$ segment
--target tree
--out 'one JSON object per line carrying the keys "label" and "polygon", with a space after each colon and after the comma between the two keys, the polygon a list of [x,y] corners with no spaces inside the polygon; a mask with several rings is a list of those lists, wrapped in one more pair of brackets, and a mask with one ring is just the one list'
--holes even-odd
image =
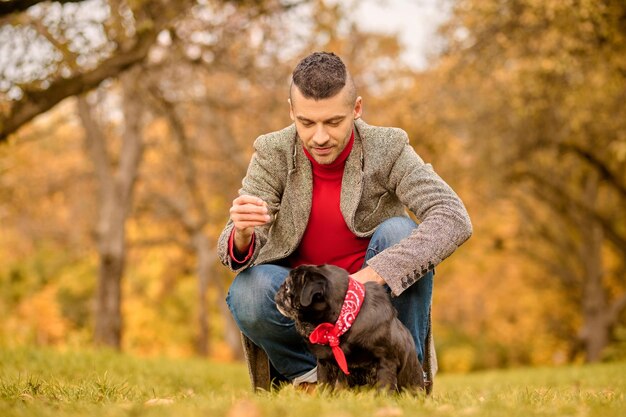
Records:
{"label": "tree", "polygon": [[[23,12],[27,10],[32,6],[47,1],[45,0],[5,0],[0,3],[0,17],[2,17],[16,13]],[[56,3],[73,3],[80,2],[86,0],[52,0]]]}
{"label": "tree", "polygon": [[135,97],[142,96],[136,86],[141,73],[136,70],[122,77],[124,126],[122,136],[122,144],[117,157],[118,162],[116,167],[106,145],[108,140],[99,124],[92,115],[92,110],[85,97],[78,97],[78,110],[85,132],[86,149],[96,171],[99,187],[99,203],[100,211],[98,216],[97,241],[99,256],[99,270],[96,303],[94,340],[98,344],[119,348],[121,344],[122,330],[122,320],[121,303],[122,295],[121,286],[126,260],[126,222],[132,207],[134,190],[143,153],[142,114],[141,106]]}
{"label": "tree", "polygon": [[[277,101],[281,101],[281,90],[285,81],[278,74],[284,70],[285,64],[279,63],[276,57],[264,50],[266,45],[260,42],[250,45],[251,33],[261,34],[266,42],[272,42],[277,34],[277,20],[281,19],[281,8],[267,15],[248,8],[233,8],[224,12],[220,22],[193,16],[183,22],[170,34],[171,40],[160,49],[161,57],[149,75],[151,106],[155,119],[163,121],[175,145],[167,158],[171,160],[166,172],[154,173],[153,181],[149,181],[142,199],[142,213],[150,217],[157,215],[179,224],[186,238],[175,240],[177,244],[191,252],[195,258],[198,283],[198,322],[197,352],[205,356],[211,349],[211,326],[218,320],[207,300],[208,289],[216,293],[219,318],[223,324],[224,336],[232,352],[238,357],[242,356],[240,334],[225,303],[226,289],[231,279],[225,281],[222,274],[217,272],[215,246],[219,226],[225,221],[229,204],[247,167],[250,140],[264,129],[263,125],[275,123]],[[194,41],[198,34],[206,31],[213,33],[215,39],[209,44]],[[256,124],[250,124],[251,112],[259,112]],[[261,88],[257,87],[261,79],[270,84]],[[163,182],[172,183],[171,187],[163,188]],[[163,152],[168,145],[162,144]]]}
{"label": "tree", "polygon": [[[17,48],[18,56],[14,63],[13,78],[2,84],[0,115],[0,141],[39,114],[46,112],[66,97],[81,95],[107,79],[123,77],[125,72],[133,71],[132,81],[124,80],[122,90],[113,89],[109,99],[120,94],[124,105],[125,125],[119,157],[112,157],[106,148],[112,137],[107,137],[84,96],[78,99],[78,111],[86,131],[86,143],[97,174],[100,191],[100,209],[97,233],[100,261],[96,315],[95,338],[97,342],[119,348],[122,336],[121,287],[127,253],[126,222],[131,213],[134,186],[137,181],[143,146],[140,118],[143,104],[138,101],[141,81],[135,68],[141,63],[143,76],[163,70],[164,62],[158,59],[159,52],[167,49],[163,42],[155,46],[157,36],[174,35],[177,47],[187,52],[184,57],[188,68],[201,68],[203,63],[191,50],[208,49],[218,66],[225,61],[219,54],[229,53],[226,39],[213,45],[191,39],[191,34],[213,30],[216,37],[232,34],[234,29],[240,29],[255,18],[281,12],[297,4],[274,1],[214,1],[190,11],[191,1],[171,2],[164,0],[148,0],[129,3],[122,1],[95,2],[103,11],[86,17],[79,12],[87,6],[63,6],[61,1],[34,6],[35,2],[3,2],[1,11],[10,25],[0,35],[9,42],[15,39],[39,42],[49,49],[41,61],[30,62],[23,49]],[[192,202],[193,213],[184,210],[177,213],[189,234],[198,259],[200,314],[200,351],[206,351],[208,344],[208,328],[205,297],[214,256],[205,230],[210,214],[198,192],[199,188],[187,144],[187,136],[179,120],[171,103],[165,99],[160,104],[166,103],[164,117],[170,122],[186,168],[184,183]],[[100,33],[104,40],[98,45],[88,31]],[[158,57],[151,61],[147,59],[151,50]],[[234,18],[221,22],[219,18],[230,14]],[[47,18],[56,13],[65,19]],[[210,22],[206,20],[207,14],[216,17]],[[38,68],[29,73],[30,64]],[[240,10],[235,17],[232,10]],[[171,66],[181,63],[175,60]]]}
{"label": "tree", "polygon": [[[14,14],[7,18],[12,24],[0,33],[0,39],[7,44],[15,44],[16,62],[4,63],[18,68],[14,76],[0,93],[0,99],[6,103],[0,109],[0,142],[6,141],[9,135],[38,115],[46,112],[67,97],[79,95],[96,87],[104,80],[114,77],[144,60],[160,31],[175,22],[177,17],[190,6],[191,1],[146,0],[128,3],[116,0],[105,4],[108,15],[103,21],[94,21],[84,18],[67,18],[68,23],[51,22],[46,18],[49,11],[54,10],[61,14],[71,15],[87,5],[72,8],[64,7],[58,1],[51,4],[42,4],[33,14]],[[24,10],[39,2],[29,1],[10,1],[2,3],[8,13]],[[39,61],[28,58],[22,45],[24,41],[38,46],[46,52]],[[105,39],[94,47],[88,31],[100,32]],[[34,65],[36,69],[29,71],[27,64]]]}
{"label": "tree", "polygon": [[[458,133],[469,140],[483,162],[494,186],[506,191],[498,194],[515,198],[530,224],[520,242],[524,251],[544,265],[548,277],[561,282],[564,297],[577,308],[583,323],[577,335],[570,335],[572,340],[578,338],[584,347],[588,361],[598,360],[626,306],[626,287],[624,277],[607,268],[609,260],[623,265],[626,252],[626,225],[620,213],[626,208],[626,157],[626,111],[623,105],[626,77],[623,57],[626,53],[626,6],[621,1],[494,1],[480,2],[468,0],[456,2],[452,18],[445,31],[449,47],[439,63],[448,75],[450,102],[462,109],[461,117],[450,121]],[[561,267],[553,268],[557,259]]]}

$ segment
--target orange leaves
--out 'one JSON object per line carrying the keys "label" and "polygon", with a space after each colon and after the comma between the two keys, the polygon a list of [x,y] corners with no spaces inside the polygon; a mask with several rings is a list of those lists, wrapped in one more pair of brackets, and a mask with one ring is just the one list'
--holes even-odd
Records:
{"label": "orange leaves", "polygon": [[64,317],[56,299],[58,288],[54,285],[48,285],[38,292],[31,295],[18,304],[15,314],[5,316],[5,327],[3,332],[6,339],[11,344],[17,344],[32,343],[38,345],[55,345],[64,344],[66,336],[71,327],[69,321]]}

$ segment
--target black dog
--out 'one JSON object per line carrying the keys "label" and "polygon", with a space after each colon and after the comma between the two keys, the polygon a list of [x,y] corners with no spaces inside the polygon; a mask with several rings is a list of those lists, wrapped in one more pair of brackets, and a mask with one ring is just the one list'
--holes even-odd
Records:
{"label": "black dog", "polygon": [[[315,328],[326,326],[330,328],[338,321],[347,292],[352,292],[354,282],[348,291],[350,278],[345,270],[331,265],[317,266],[303,265],[292,270],[278,291],[275,297],[276,305],[282,314],[294,320],[297,331],[306,339],[310,349],[318,360],[318,382],[334,387],[375,386],[380,389],[395,390],[425,388],[422,368],[417,357],[415,344],[407,328],[401,323],[386,291],[381,285],[371,282],[365,283],[365,296],[359,311],[351,326],[344,334],[338,337],[340,352],[328,345],[313,343],[310,339],[312,332],[314,337],[320,332]],[[340,365],[343,353],[348,366],[342,371]]]}

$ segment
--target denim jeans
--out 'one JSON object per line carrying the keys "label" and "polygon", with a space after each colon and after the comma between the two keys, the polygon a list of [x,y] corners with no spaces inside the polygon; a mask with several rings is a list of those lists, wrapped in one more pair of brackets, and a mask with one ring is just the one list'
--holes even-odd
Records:
{"label": "denim jeans", "polygon": [[[274,298],[276,292],[288,275],[290,268],[272,264],[265,264],[251,267],[239,273],[231,285],[226,301],[236,322],[243,334],[266,352],[272,365],[281,375],[290,380],[306,373],[316,366],[316,360],[309,350],[303,338],[296,331],[292,320],[285,317],[276,309]],[[415,342],[419,359],[423,360],[428,329],[433,285],[433,272],[429,272],[399,296],[390,298],[398,313],[398,317],[411,333]],[[417,226],[411,219],[403,217],[395,217],[382,222],[372,236],[366,254],[364,267],[369,259],[408,236]]]}

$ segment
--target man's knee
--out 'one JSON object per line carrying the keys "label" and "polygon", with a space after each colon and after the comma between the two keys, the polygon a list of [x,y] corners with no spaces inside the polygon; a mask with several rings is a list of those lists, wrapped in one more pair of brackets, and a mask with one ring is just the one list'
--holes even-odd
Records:
{"label": "man's knee", "polygon": [[411,218],[407,217],[393,217],[386,220],[379,225],[376,231],[382,233],[386,235],[395,236],[399,236],[401,239],[411,234],[414,229],[418,227],[418,226]]}
{"label": "man's knee", "polygon": [[410,217],[393,217],[382,222],[377,228],[372,237],[376,252],[378,252],[399,242],[410,235],[418,226]]}
{"label": "man's knee", "polygon": [[259,326],[268,316],[276,311],[274,297],[277,290],[286,275],[279,267],[274,268],[270,265],[259,265],[248,269],[237,275],[230,288],[227,297],[227,303],[232,314],[240,329],[245,332]]}

